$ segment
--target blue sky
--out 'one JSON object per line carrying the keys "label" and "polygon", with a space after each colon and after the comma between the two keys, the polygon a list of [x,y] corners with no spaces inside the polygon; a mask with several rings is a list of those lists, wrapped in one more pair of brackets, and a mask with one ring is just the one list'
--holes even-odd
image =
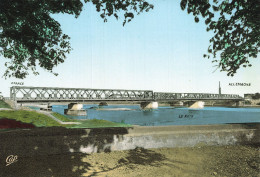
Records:
{"label": "blue sky", "polygon": [[[57,77],[41,69],[39,76],[30,75],[26,79],[22,80],[12,78],[6,80],[0,77],[0,92],[3,92],[5,96],[9,96],[9,88],[12,86],[10,82],[24,82],[24,86],[69,87],[111,89],[129,89],[152,90],[162,92],[187,92],[218,93],[218,82],[221,81],[222,89],[222,93],[232,93],[236,94],[253,93],[260,91],[260,70],[258,69],[260,65],[259,57],[252,62],[253,67],[245,69],[240,69],[234,77],[228,77],[226,73],[218,70],[213,73],[215,69],[211,60],[203,59],[203,54],[206,53],[212,33],[206,32],[206,27],[203,21],[195,24],[193,15],[188,15],[186,11],[182,11],[178,1],[163,0],[153,2],[155,7],[152,11],[135,16],[132,22],[126,24],[125,27],[122,26],[123,16],[117,21],[114,17],[109,18],[107,23],[104,23],[92,4],[85,5],[83,11],[80,16],[76,19],[71,15],[62,14],[54,15],[54,18],[60,22],[63,32],[71,37],[71,45],[73,50],[67,57],[64,63],[55,68],[54,71],[60,73]],[[0,56],[0,75],[3,75],[5,70],[4,65],[5,59]],[[229,86],[229,83],[237,83],[251,83],[251,87],[241,86]]]}

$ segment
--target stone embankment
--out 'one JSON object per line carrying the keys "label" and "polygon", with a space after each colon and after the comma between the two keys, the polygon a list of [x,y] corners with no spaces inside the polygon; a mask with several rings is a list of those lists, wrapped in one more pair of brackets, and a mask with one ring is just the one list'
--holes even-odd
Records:
{"label": "stone embankment", "polygon": [[[125,150],[135,149],[137,147],[149,149],[150,148],[166,148],[185,147],[208,146],[233,145],[260,145],[259,132],[260,123],[256,124],[240,124],[218,125],[204,125],[182,126],[171,126],[143,127],[139,126],[127,128],[120,127],[116,128],[104,128],[82,129],[68,129],[60,127],[50,128],[41,128],[26,130],[18,130],[6,132],[2,132],[0,135],[1,140],[0,145],[1,153],[5,153],[10,154],[15,153],[23,156],[27,156],[31,154],[43,155],[60,154],[75,152],[88,153],[103,152]],[[38,146],[38,150],[34,148]]]}

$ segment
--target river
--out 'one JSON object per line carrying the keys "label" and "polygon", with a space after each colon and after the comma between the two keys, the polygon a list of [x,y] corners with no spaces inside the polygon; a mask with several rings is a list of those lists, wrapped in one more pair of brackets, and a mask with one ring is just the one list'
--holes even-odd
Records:
{"label": "river", "polygon": [[[215,124],[238,123],[253,123],[257,122],[260,123],[260,108],[240,108],[218,107],[206,107],[203,109],[177,108],[171,107],[159,107],[158,109],[150,110],[144,110],[140,109],[139,105],[112,105],[100,107],[96,105],[89,105],[89,104],[82,107],[87,110],[87,116],[67,116],[73,119],[102,119],[110,121],[123,123],[135,125],[148,126],[175,125],[200,125]],[[57,112],[64,115],[64,110],[68,107],[65,105],[53,105],[53,112]]]}

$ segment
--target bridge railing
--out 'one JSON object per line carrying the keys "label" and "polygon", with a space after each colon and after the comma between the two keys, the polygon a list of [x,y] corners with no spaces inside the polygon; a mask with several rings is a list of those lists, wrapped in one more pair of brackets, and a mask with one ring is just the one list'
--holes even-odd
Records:
{"label": "bridge railing", "polygon": [[43,100],[48,101],[62,101],[69,100],[73,101],[74,100],[85,101],[106,100],[151,100],[153,97],[153,91],[145,90],[120,90],[98,89],[94,89],[72,88],[67,88],[45,87],[30,87],[15,86],[11,87],[10,92],[11,99],[19,101],[39,101]]}
{"label": "bridge railing", "polygon": [[197,99],[206,99],[204,100],[211,99],[241,99],[243,98],[238,95],[234,94],[219,94],[201,93],[170,93],[158,92],[154,92],[154,99],[157,100],[169,100],[192,99],[196,100]]}

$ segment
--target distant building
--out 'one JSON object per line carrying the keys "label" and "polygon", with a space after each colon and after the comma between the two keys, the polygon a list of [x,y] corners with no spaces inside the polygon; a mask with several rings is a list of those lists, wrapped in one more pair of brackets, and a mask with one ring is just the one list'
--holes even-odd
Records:
{"label": "distant building", "polygon": [[247,99],[252,99],[252,97],[256,94],[244,94],[244,98]]}
{"label": "distant building", "polygon": [[219,82],[219,94],[221,94],[221,90],[220,81]]}

